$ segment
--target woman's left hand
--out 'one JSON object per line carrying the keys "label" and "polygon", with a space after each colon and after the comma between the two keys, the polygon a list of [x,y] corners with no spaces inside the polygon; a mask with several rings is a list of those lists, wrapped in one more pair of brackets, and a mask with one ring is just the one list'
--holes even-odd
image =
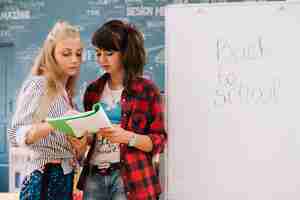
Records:
{"label": "woman's left hand", "polygon": [[68,139],[74,149],[76,153],[76,157],[82,157],[85,153],[87,149],[88,144],[87,141],[87,134],[85,134],[81,139],[74,137],[68,136]]}
{"label": "woman's left hand", "polygon": [[115,125],[115,123],[112,127],[108,128],[103,128],[97,133],[99,134],[103,137],[107,138],[110,142],[115,143],[123,143],[127,144],[129,140],[133,133],[125,130],[126,129],[121,128],[120,125]]}

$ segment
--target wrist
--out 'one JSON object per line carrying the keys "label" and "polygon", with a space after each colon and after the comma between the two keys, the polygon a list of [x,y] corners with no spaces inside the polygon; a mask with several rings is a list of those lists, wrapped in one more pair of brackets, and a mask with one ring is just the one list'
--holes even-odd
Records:
{"label": "wrist", "polygon": [[129,138],[128,142],[128,146],[130,147],[134,147],[136,145],[137,141],[137,134],[133,133],[132,133]]}
{"label": "wrist", "polygon": [[42,122],[41,124],[44,128],[45,131],[49,133],[54,131],[54,128],[47,122]]}

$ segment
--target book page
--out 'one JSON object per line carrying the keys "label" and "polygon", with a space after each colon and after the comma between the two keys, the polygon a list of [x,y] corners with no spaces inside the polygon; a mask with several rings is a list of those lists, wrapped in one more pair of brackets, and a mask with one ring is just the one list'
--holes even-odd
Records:
{"label": "book page", "polygon": [[66,125],[67,124],[72,128],[74,133],[76,137],[81,137],[84,133],[86,131],[90,132],[88,133],[93,133],[98,131],[100,128],[111,127],[111,123],[102,108],[100,108],[98,112],[97,112],[93,115],[83,118],[79,118],[66,121]]}

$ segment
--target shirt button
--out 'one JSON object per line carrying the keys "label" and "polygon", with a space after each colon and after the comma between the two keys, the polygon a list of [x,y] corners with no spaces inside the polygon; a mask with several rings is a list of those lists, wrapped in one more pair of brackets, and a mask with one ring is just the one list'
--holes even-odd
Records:
{"label": "shirt button", "polygon": [[127,195],[130,195],[130,192],[126,192]]}
{"label": "shirt button", "polygon": [[123,117],[126,117],[126,114],[123,114]]}

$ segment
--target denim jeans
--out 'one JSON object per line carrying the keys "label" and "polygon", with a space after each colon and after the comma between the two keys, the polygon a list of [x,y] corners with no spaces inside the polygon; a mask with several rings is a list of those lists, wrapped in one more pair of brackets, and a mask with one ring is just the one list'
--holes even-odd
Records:
{"label": "denim jeans", "polygon": [[[74,174],[73,172],[64,176],[63,171],[60,166],[49,169],[47,176],[48,176],[47,187],[46,195],[48,200],[61,200],[59,199],[68,200],[72,200],[73,184],[73,180]],[[40,200],[41,198],[41,193],[44,175],[39,171],[35,169],[30,175],[26,176],[23,182],[20,193],[20,200]]]}
{"label": "denim jeans", "polygon": [[115,170],[115,171],[110,174],[112,175],[104,176],[103,176],[97,173],[90,174],[87,179],[84,190],[84,200],[127,200],[126,194],[125,194],[123,182],[119,170]]}

